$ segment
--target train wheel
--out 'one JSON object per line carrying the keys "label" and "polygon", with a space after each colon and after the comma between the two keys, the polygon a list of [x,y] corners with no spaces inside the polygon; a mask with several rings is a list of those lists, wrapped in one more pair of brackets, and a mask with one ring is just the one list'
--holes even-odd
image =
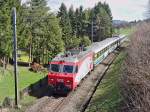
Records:
{"label": "train wheel", "polygon": [[74,88],[73,91],[75,92],[76,91],[78,86]]}
{"label": "train wheel", "polygon": [[92,71],[93,70],[89,71],[88,75],[91,75]]}

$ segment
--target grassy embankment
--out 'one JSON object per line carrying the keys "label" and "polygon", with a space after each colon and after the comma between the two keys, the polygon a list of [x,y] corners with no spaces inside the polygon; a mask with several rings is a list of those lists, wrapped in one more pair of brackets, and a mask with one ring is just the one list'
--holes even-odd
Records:
{"label": "grassy embankment", "polygon": [[122,77],[121,83],[122,87],[122,94],[124,98],[123,106],[121,111],[124,112],[149,112],[150,110],[150,23],[148,22],[142,22],[138,24],[137,25],[135,31],[132,35],[132,36],[129,47],[128,46],[127,53],[127,57],[125,61],[124,67],[124,71]]}
{"label": "grassy embankment", "polygon": [[126,56],[126,53],[123,52],[122,51],[111,66],[109,70],[106,74],[100,85],[98,87],[91,101],[90,105],[87,110],[87,112],[116,112],[118,108],[118,106],[122,100],[122,97],[120,93],[119,79],[121,70],[121,66]]}
{"label": "grassy embankment", "polygon": [[[6,70],[4,75],[2,75],[2,68],[0,68],[0,103],[2,103],[2,102],[6,96],[14,98],[14,80],[13,67],[11,66],[9,66],[7,70]],[[41,79],[46,75],[43,73],[34,73],[30,71],[29,71],[27,67],[19,67],[19,80],[18,78],[19,86],[19,90],[20,90],[28,86],[33,83],[34,83],[40,79]]]}

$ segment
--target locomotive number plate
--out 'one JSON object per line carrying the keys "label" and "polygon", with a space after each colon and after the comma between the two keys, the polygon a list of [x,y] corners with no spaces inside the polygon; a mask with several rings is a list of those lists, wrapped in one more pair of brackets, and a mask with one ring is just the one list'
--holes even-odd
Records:
{"label": "locomotive number plate", "polygon": [[64,80],[62,79],[57,79],[57,82],[64,82]]}

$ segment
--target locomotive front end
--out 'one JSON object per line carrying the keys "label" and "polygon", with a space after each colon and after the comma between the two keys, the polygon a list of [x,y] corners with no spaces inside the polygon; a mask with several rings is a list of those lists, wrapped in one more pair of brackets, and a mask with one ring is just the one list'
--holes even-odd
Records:
{"label": "locomotive front end", "polygon": [[51,62],[50,64],[48,76],[48,84],[54,88],[54,93],[59,94],[66,94],[70,91],[74,89],[74,76],[76,68],[72,63],[58,62]]}

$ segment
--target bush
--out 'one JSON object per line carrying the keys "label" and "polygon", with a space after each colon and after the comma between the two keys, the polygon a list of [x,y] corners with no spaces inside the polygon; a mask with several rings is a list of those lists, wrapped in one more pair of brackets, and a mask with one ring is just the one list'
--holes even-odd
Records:
{"label": "bush", "polygon": [[90,41],[89,37],[85,36],[81,39],[81,44],[85,46],[85,47],[90,45],[91,43],[91,39]]}
{"label": "bush", "polygon": [[122,91],[124,98],[124,107],[122,108],[122,112],[124,111],[129,112],[149,112],[150,108],[150,23],[139,23],[141,24],[137,25],[137,29],[135,33],[130,37],[132,37],[130,45],[127,50],[128,55],[125,61],[123,72],[123,76],[121,80],[122,90]]}
{"label": "bush", "polygon": [[43,66],[39,64],[34,62],[35,63],[32,63],[30,70],[36,72],[42,71],[43,70]]}
{"label": "bush", "polygon": [[14,100],[12,98],[6,97],[4,100],[2,105],[4,106],[2,107],[12,107],[10,108],[14,107]]}

